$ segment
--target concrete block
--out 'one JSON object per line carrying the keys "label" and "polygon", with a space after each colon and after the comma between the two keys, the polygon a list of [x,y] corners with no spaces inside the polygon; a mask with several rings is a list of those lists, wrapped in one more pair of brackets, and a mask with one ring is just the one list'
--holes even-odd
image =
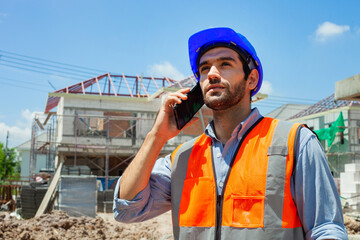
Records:
{"label": "concrete block", "polygon": [[358,75],[355,75],[340,81],[335,82],[335,99],[337,100],[341,99],[342,100],[355,100],[360,97],[360,74],[356,74]]}
{"label": "concrete block", "polygon": [[360,164],[356,163],[352,163],[350,164],[345,164],[345,172],[353,172],[360,171]]}
{"label": "concrete block", "polygon": [[352,183],[341,183],[340,186],[340,190],[341,194],[346,193],[360,193],[360,182],[356,182]]}
{"label": "concrete block", "polygon": [[351,184],[355,182],[360,182],[360,172],[343,172],[341,173],[340,174],[340,184]]}

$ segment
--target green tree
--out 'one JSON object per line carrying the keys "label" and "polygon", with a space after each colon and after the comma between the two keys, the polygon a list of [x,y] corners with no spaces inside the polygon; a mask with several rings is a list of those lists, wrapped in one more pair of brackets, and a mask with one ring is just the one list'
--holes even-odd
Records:
{"label": "green tree", "polygon": [[4,144],[0,142],[0,179],[3,180],[9,178],[15,179],[20,177],[20,163],[17,159],[17,154],[15,148],[5,148]]}

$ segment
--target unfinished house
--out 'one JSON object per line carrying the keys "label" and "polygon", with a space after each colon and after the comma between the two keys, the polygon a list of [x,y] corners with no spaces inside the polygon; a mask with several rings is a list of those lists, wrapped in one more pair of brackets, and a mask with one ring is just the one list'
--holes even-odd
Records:
{"label": "unfinished house", "polygon": [[[176,91],[180,88],[193,86],[196,82],[192,77],[179,82],[167,78],[141,77],[137,76],[113,75],[108,73],[62,89],[49,94],[45,110],[48,119],[57,119],[48,122],[56,123],[54,141],[42,143],[36,143],[36,135],[34,140],[33,155],[43,149],[51,150],[56,152],[53,166],[56,168],[60,162],[64,163],[65,171],[67,166],[87,166],[93,174],[104,178],[103,184],[104,189],[109,188],[113,180],[122,174],[139,149],[147,133],[151,128],[162,100],[167,92]],[[200,110],[201,121],[169,141],[162,150],[161,155],[165,155],[171,153],[177,145],[201,133],[210,119],[207,113],[205,118]],[[33,124],[43,128],[45,124],[35,119]],[[33,156],[30,166],[34,164],[37,157]]]}
{"label": "unfinished house", "polygon": [[[48,94],[44,117],[38,114],[33,120],[31,140],[21,147],[22,164],[30,167],[23,167],[22,175],[29,177],[30,182],[46,181],[49,175],[51,181],[46,194],[41,203],[32,199],[22,199],[25,206],[30,201],[31,207],[25,217],[32,217],[45,211],[55,198],[58,208],[73,216],[87,215],[94,216],[95,212],[112,212],[113,191],[116,181],[137,153],[146,135],[151,128],[157,113],[166,94],[187,87],[191,87],[197,82],[192,76],[179,82],[166,78],[145,77],[121,75],[114,75],[107,73],[56,91]],[[209,109],[203,107],[197,114],[200,120],[166,143],[161,152],[161,156],[171,153],[178,145],[202,133],[211,118]],[[25,190],[36,192],[36,187]]]}

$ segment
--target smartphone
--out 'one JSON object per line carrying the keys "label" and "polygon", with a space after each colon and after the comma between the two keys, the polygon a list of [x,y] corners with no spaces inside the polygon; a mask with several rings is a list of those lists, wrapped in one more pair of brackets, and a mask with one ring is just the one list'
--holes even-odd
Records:
{"label": "smartphone", "polygon": [[173,109],[177,126],[177,127],[180,131],[192,118],[197,112],[204,104],[204,102],[201,88],[199,83],[197,83],[186,95],[188,96],[187,100],[183,100],[180,104],[175,104]]}

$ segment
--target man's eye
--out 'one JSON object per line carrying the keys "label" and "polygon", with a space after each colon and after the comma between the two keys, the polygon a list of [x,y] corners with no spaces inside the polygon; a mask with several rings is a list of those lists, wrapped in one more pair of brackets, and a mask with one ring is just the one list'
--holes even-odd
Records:
{"label": "man's eye", "polygon": [[201,67],[199,72],[202,73],[209,70],[209,67],[207,66],[203,66],[205,67]]}
{"label": "man's eye", "polygon": [[224,62],[220,65],[225,66],[230,66],[232,65],[228,62]]}

